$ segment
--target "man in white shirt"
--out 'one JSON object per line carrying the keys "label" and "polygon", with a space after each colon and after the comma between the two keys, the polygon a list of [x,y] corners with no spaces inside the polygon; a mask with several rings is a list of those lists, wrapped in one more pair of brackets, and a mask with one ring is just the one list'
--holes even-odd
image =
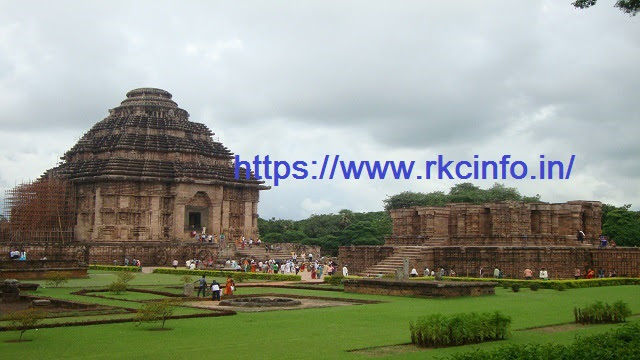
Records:
{"label": "man in white shirt", "polygon": [[220,299],[220,289],[219,285],[216,280],[213,280],[211,284],[212,298],[213,301],[219,301]]}

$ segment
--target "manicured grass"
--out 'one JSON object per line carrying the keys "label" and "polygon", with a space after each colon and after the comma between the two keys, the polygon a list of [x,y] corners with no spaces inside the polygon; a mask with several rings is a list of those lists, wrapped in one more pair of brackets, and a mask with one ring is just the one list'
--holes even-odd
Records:
{"label": "manicured grass", "polygon": [[[381,358],[429,359],[478,348],[489,348],[508,343],[550,342],[569,343],[578,335],[601,332],[619,325],[599,325],[552,333],[524,329],[573,322],[573,306],[581,306],[599,300],[610,303],[617,300],[624,300],[629,304],[634,314],[640,313],[640,286],[615,286],[609,287],[574,289],[565,291],[541,290],[534,292],[525,288],[517,293],[497,287],[495,296],[448,299],[434,299],[356,294],[298,289],[252,288],[238,288],[237,294],[273,293],[380,300],[385,303],[256,313],[240,313],[234,316],[190,319],[168,320],[166,326],[174,330],[159,332],[146,330],[153,325],[136,326],[130,323],[47,329],[27,332],[25,337],[34,341],[26,343],[0,343],[0,347],[19,353],[25,358],[81,358],[110,359],[130,356],[134,352],[138,358],[170,359],[190,357],[196,358],[209,354],[229,359],[294,357],[299,358],[348,359],[369,358],[364,354],[348,352],[350,350],[410,342],[409,322],[422,315],[437,313],[482,312],[499,310],[513,318],[512,335],[509,340],[454,348],[429,350],[389,355]],[[40,290],[50,296],[115,306],[138,308],[142,304],[134,302],[83,297],[70,294],[71,288]],[[176,278],[154,278],[172,275],[140,274],[149,276],[138,280],[153,288],[174,285]],[[16,332],[0,332],[0,341],[16,337]]]}

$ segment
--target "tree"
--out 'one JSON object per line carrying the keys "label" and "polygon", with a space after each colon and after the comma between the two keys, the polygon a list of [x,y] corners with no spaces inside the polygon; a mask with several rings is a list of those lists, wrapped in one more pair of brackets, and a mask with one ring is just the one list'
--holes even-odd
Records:
{"label": "tree", "polygon": [[132,272],[126,271],[122,271],[117,274],[118,279],[109,285],[108,288],[109,292],[116,294],[120,294],[126,291],[128,287],[129,282],[135,278],[135,276]]}
{"label": "tree", "polygon": [[52,286],[56,288],[60,285],[64,283],[67,283],[69,279],[67,275],[61,272],[51,272],[47,273],[45,277],[47,286]]}
{"label": "tree", "polygon": [[[619,9],[625,13],[629,14],[631,16],[635,16],[640,10],[640,0],[617,0],[614,6]],[[576,0],[572,5],[577,8],[582,9],[590,8],[596,4],[598,0]]]}
{"label": "tree", "polygon": [[119,273],[118,274],[118,281],[120,281],[127,284],[132,280],[136,277],[135,276],[132,272],[127,271],[123,271]]}
{"label": "tree", "polygon": [[177,301],[173,299],[165,299],[163,300],[144,304],[138,311],[136,316],[136,320],[140,323],[145,322],[149,322],[162,321],[160,329],[163,329],[167,318],[171,316],[173,313],[177,304]]}
{"label": "tree", "polygon": [[22,341],[23,334],[28,330],[35,327],[42,319],[46,318],[47,314],[46,312],[40,309],[34,308],[18,311],[6,315],[1,319],[9,322],[8,328],[15,330],[20,331],[20,335],[18,341]]}
{"label": "tree", "polygon": [[609,204],[603,204],[602,229],[603,235],[608,236],[611,240],[615,240],[618,245],[625,246],[640,246],[640,212],[630,210],[631,204],[626,204],[619,208]]}
{"label": "tree", "polygon": [[506,200],[529,202],[540,202],[540,195],[530,196],[522,196],[516,188],[510,188],[496,182],[491,188],[484,190],[468,182],[454,185],[450,190],[448,194],[438,191],[429,193],[405,192],[388,197],[383,201],[385,205],[385,210],[404,208],[415,206],[443,206],[448,203],[454,203],[458,202],[465,203],[480,204],[489,202],[508,201]]}

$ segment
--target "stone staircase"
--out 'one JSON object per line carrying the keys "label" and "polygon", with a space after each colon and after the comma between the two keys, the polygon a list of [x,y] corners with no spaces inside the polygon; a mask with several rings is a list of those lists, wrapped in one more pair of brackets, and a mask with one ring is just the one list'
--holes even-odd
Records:
{"label": "stone staircase", "polygon": [[278,251],[266,251],[264,245],[258,246],[254,246],[250,249],[247,244],[243,250],[239,247],[236,249],[235,254],[236,258],[252,258],[257,261],[264,261],[270,259],[289,259],[291,256],[290,252],[284,250]]}
{"label": "stone staircase", "polygon": [[405,257],[409,259],[409,263],[412,264],[416,262],[423,262],[426,252],[431,248],[428,246],[396,246],[394,249],[394,253],[380,262],[372,266],[367,268],[359,274],[364,276],[368,275],[385,274],[394,274],[396,269],[401,269],[403,266],[403,260]]}

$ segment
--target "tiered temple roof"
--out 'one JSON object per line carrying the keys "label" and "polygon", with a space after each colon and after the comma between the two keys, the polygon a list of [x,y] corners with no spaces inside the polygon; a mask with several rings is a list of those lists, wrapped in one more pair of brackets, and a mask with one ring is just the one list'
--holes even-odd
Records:
{"label": "tiered temple roof", "polygon": [[69,179],[75,182],[103,180],[128,180],[174,182],[199,182],[254,187],[265,189],[264,182],[254,179],[234,179],[233,154],[223,145],[212,138],[213,133],[206,125],[190,121],[188,112],[178,107],[169,92],[153,88],[141,88],[127,92],[127,98],[117,107],[110,110],[107,117],[93,126],[62,158],[63,163],[49,172],[53,175]]}

